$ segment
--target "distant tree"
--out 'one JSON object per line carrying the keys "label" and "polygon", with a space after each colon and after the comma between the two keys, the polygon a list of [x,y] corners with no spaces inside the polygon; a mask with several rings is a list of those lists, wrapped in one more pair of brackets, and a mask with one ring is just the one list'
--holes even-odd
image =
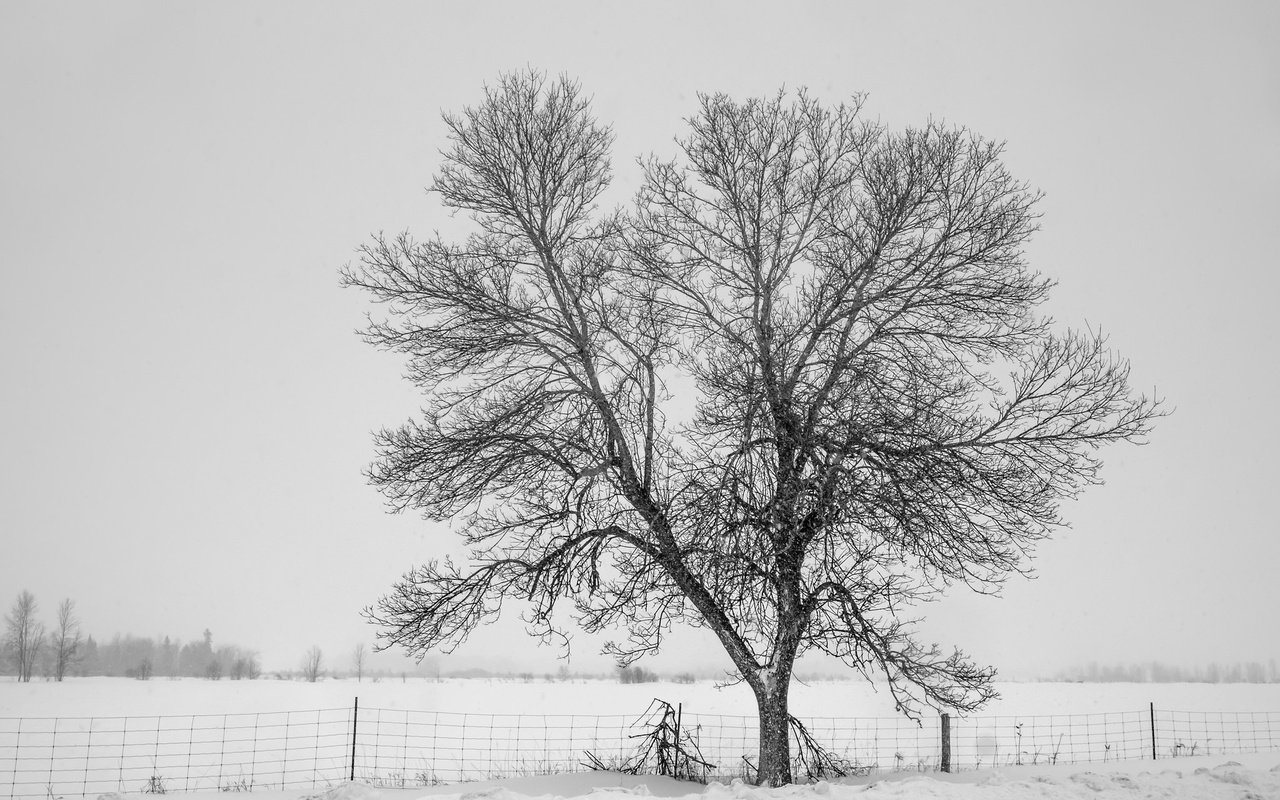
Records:
{"label": "distant tree", "polygon": [[317,646],[312,646],[304,656],[301,669],[304,679],[308,682],[316,682],[322,674],[322,651]]}
{"label": "distant tree", "polygon": [[93,636],[89,635],[86,639],[82,652],[82,656],[78,665],[80,674],[88,676],[103,674],[99,646]]}
{"label": "distant tree", "polygon": [[210,662],[215,660],[216,656],[212,643],[212,632],[207,628],[203,631],[201,640],[197,642],[190,642],[182,647],[178,654],[178,674],[195,677],[206,677]]}
{"label": "distant tree", "polygon": [[217,648],[214,654],[214,658],[220,665],[222,674],[234,680],[243,679],[247,666],[244,662],[247,653],[239,647],[234,645],[224,645]]}
{"label": "distant tree", "polygon": [[631,665],[618,668],[618,678],[620,683],[625,684],[636,684],[657,682],[659,679],[657,674],[640,666]]}
{"label": "distant tree", "polygon": [[479,231],[462,244],[377,236],[343,277],[389,310],[364,331],[369,343],[407,355],[409,377],[425,393],[425,418],[377,435],[378,456],[369,473],[396,510],[416,509],[433,520],[457,520],[471,549],[470,565],[431,561],[408,574],[370,613],[385,646],[451,650],[513,596],[531,600],[530,625],[545,640],[563,640],[553,612],[566,601],[588,632],[624,626],[629,638],[608,648],[624,665],[657,650],[671,624],[708,627],[758,702],[761,783],[791,781],[788,695],[795,661],[805,651],[826,653],[884,684],[900,709],[915,714],[920,704],[972,711],[992,696],[993,670],[915,640],[909,609],[956,583],[993,594],[1009,576],[1026,573],[1026,556],[1061,523],[1059,504],[1098,480],[1098,448],[1110,442],[1141,440],[1160,411],[1157,402],[1130,393],[1127,363],[1113,356],[1101,335],[1057,332],[1037,310],[1052,286],[1023,260],[1023,247],[1037,227],[1037,194],[1009,175],[998,143],[936,123],[895,133],[860,116],[861,101],[827,108],[805,95],[746,100],[704,95],[675,161],[646,160],[633,213],[598,213],[595,206],[611,179],[611,130],[595,121],[576,83],[525,73],[503,76],[478,105],[444,117],[451,140],[432,188],[447,208],[468,212]]}
{"label": "distant tree", "polygon": [[357,678],[358,682],[362,681],[366,663],[367,655],[366,646],[364,643],[360,643],[355,646],[352,658],[353,670]]}
{"label": "distant tree", "polygon": [[145,661],[152,665],[152,675],[159,651],[154,640],[148,637],[115,634],[111,641],[100,646],[98,656],[101,674],[116,676],[122,675],[135,676],[139,664]]}
{"label": "distant tree", "polygon": [[6,643],[20,682],[30,682],[44,639],[44,627],[35,617],[38,607],[35,597],[29,591],[23,590],[16,599],[9,615],[5,617],[6,629]]}
{"label": "distant tree", "polygon": [[181,647],[178,658],[177,674],[197,677],[202,675],[213,653],[206,653],[202,644],[198,642],[189,642]]}
{"label": "distant tree", "polygon": [[214,645],[214,638],[206,627],[205,634],[205,649],[210,651],[209,660],[205,667],[205,677],[211,681],[218,681],[223,680],[227,658],[227,649],[219,648],[218,652],[211,652]]}
{"label": "distant tree", "polygon": [[150,658],[143,658],[137,665],[126,672],[127,676],[143,681],[150,680],[154,673],[154,666]]}
{"label": "distant tree", "polygon": [[252,653],[247,655],[246,672],[246,676],[248,680],[258,680],[261,676],[261,667],[256,654]]}
{"label": "distant tree", "polygon": [[58,609],[57,629],[51,633],[51,647],[54,659],[54,680],[61,682],[69,670],[78,659],[81,645],[81,633],[79,620],[74,613],[74,602],[68,598],[63,600]]}
{"label": "distant tree", "polygon": [[178,666],[181,649],[181,644],[172,640],[166,635],[160,645],[156,665],[157,674],[171,677],[178,674]]}

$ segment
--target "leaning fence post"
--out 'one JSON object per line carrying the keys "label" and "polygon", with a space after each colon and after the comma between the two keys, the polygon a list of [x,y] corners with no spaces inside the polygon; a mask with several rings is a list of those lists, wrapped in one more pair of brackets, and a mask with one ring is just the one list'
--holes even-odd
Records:
{"label": "leaning fence post", "polygon": [[1157,760],[1156,732],[1156,728],[1154,707],[1154,703],[1150,703],[1151,742],[1152,748],[1152,756],[1153,760]]}
{"label": "leaning fence post", "polygon": [[951,747],[950,724],[950,715],[944,712],[941,716],[941,771],[947,773],[951,772]]}
{"label": "leaning fence post", "polygon": [[682,703],[678,703],[677,710],[675,728],[675,749],[674,753],[673,778],[679,778],[679,762],[681,747],[680,741],[681,735],[682,707]]}
{"label": "leaning fence post", "polygon": [[11,774],[11,786],[10,790],[11,796],[16,796],[16,779],[18,776],[18,770],[20,747],[21,732],[23,719],[19,718],[17,722],[16,731],[14,740],[13,761],[13,770]]}
{"label": "leaning fence post", "polygon": [[356,764],[356,743],[358,719],[358,696],[354,701],[353,711],[352,738],[350,780],[354,782],[355,778]]}

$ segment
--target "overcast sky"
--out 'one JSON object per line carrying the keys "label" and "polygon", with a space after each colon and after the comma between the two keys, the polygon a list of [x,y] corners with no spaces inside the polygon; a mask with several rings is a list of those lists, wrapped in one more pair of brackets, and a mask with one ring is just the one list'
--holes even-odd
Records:
{"label": "overcast sky", "polygon": [[[372,232],[457,227],[426,193],[444,138],[439,112],[475,102],[498,73],[527,66],[578,77],[616,133],[617,201],[636,184],[635,156],[669,152],[700,91],[752,96],[804,85],[826,102],[869,91],[866,112],[895,127],[941,118],[1006,142],[1011,171],[1045,193],[1043,228],[1028,250],[1032,265],[1060,282],[1049,310],[1063,325],[1101,327],[1132,364],[1133,383],[1167,397],[1176,413],[1159,423],[1148,446],[1107,450],[1103,485],[1064,509],[1073,526],[1039,549],[1037,581],[1011,583],[1002,599],[955,597],[929,608],[928,635],[1017,676],[1093,661],[1208,662],[1280,658],[1277,501],[1280,385],[1274,341],[1280,199],[1280,5],[1273,3],[631,3],[65,3],[4,1],[0,21],[0,606],[27,588],[36,594],[48,624],[61,597],[76,599],[87,632],[213,638],[260,650],[268,667],[292,667],[317,643],[335,660],[374,632],[359,616],[407,567],[454,547],[447,533],[409,516],[391,517],[360,473],[373,454],[370,431],[412,416],[419,404],[396,359],[358,341],[366,297],[339,288],[337,271]],[[526,659],[521,642],[508,628],[477,635],[465,655]],[[669,663],[709,663],[705,649],[677,639]],[[603,664],[585,642],[574,654],[575,668]],[[527,650],[548,665],[554,652]]]}

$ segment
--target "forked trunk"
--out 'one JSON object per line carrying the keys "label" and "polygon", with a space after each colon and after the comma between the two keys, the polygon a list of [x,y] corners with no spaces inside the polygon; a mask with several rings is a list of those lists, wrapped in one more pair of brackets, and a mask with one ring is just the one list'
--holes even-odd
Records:
{"label": "forked trunk", "polygon": [[759,754],[757,783],[766,786],[778,786],[792,783],[788,702],[789,679],[772,683],[756,693],[759,712]]}

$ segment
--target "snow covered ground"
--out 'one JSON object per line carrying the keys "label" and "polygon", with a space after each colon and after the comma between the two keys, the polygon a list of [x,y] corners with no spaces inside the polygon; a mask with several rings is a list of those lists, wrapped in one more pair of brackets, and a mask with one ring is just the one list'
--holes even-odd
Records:
{"label": "snow covered ground", "polygon": [[[750,690],[744,684],[719,688],[709,679],[690,684],[664,682],[626,685],[604,680],[540,681],[526,682],[509,679],[458,679],[384,678],[380,680],[325,679],[313,684],[289,680],[221,681],[154,678],[148,681],[98,677],[69,679],[63,683],[39,681],[21,685],[10,678],[0,678],[0,717],[70,717],[127,715],[252,713],[322,708],[348,708],[358,695],[361,707],[487,714],[604,714],[639,715],[655,696],[693,713],[754,716],[755,707]],[[1145,710],[1151,702],[1157,709],[1207,711],[1280,711],[1280,684],[1045,683],[999,683],[1001,697],[974,715],[982,717],[1086,714]],[[889,695],[860,680],[796,683],[791,692],[791,712],[800,717],[893,717],[894,709]]]}
{"label": "snow covered ground", "polygon": [[[253,791],[253,800],[408,800],[422,797],[431,800],[552,800],[556,798],[583,798],[587,800],[634,800],[647,797],[684,798],[695,800],[877,800],[883,798],[978,800],[1055,799],[1132,800],[1139,798],[1164,798],[1168,800],[1274,800],[1280,797],[1280,754],[1265,754],[1226,760],[1203,757],[1180,759],[1176,763],[1108,765],[1083,769],[1061,765],[1013,768],[950,774],[905,774],[768,789],[736,783],[704,786],[653,776],[640,777],[603,772],[543,776],[416,789],[381,789],[351,782],[322,791]],[[210,791],[184,795],[195,800],[212,800],[223,795]]]}

